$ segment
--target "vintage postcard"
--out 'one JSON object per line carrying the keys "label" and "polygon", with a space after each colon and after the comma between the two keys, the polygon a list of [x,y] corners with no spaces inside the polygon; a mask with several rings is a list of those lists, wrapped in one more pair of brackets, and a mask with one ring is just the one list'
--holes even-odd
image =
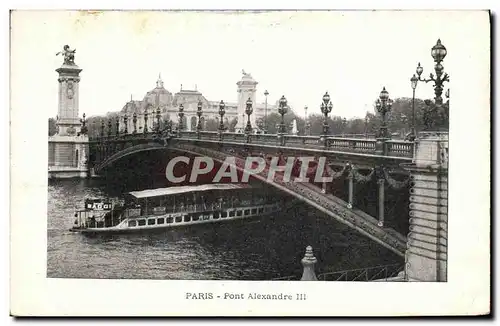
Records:
{"label": "vintage postcard", "polygon": [[482,315],[490,313],[489,123],[490,119],[490,12],[484,11],[70,11],[11,11],[10,57],[11,71],[11,314],[18,316],[377,316]]}

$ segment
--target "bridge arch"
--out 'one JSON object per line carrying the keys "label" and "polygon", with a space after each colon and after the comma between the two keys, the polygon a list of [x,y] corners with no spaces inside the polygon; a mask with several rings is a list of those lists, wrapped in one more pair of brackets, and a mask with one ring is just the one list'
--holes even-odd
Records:
{"label": "bridge arch", "polygon": [[97,175],[104,169],[121,159],[128,156],[136,154],[142,152],[156,150],[165,150],[169,148],[161,144],[156,142],[149,142],[132,146],[112,154],[104,160],[94,167],[94,171]]}

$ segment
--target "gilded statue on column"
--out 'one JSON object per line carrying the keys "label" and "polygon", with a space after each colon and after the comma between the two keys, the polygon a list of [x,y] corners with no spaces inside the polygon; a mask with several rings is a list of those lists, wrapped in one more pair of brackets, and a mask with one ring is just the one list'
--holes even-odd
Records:
{"label": "gilded statue on column", "polygon": [[64,45],[63,50],[55,54],[57,55],[62,55],[64,59],[64,64],[71,65],[75,65],[75,61],[74,63],[76,49],[70,49],[69,45]]}

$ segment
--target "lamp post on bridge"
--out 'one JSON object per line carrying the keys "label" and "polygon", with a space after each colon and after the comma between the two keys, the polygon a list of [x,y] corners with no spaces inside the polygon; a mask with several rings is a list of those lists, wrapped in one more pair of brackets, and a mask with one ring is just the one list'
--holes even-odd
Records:
{"label": "lamp post on bridge", "polygon": [[148,116],[147,107],[144,112],[144,132],[145,134],[148,133],[148,123],[147,125],[148,120]]}
{"label": "lamp post on bridge", "polygon": [[201,137],[200,133],[202,129],[201,118],[203,113],[202,110],[202,103],[200,99],[197,105],[197,111],[198,121],[196,130],[198,139]]}
{"label": "lamp post on bridge", "polygon": [[284,134],[286,130],[286,127],[284,121],[284,116],[287,112],[288,108],[287,105],[287,101],[283,94],[279,101],[279,106],[278,111],[281,116],[281,122],[279,126],[278,139],[279,137],[281,145],[284,145]]}
{"label": "lamp post on bridge", "polygon": [[128,117],[126,114],[123,116],[124,124],[124,134],[127,135],[128,133]]}
{"label": "lamp post on bridge", "polygon": [[416,138],[417,133],[416,132],[415,113],[415,93],[418,81],[418,78],[417,78],[414,73],[411,79],[410,79],[412,91],[412,124],[410,134],[410,141],[414,141]]}
{"label": "lamp post on bridge", "polygon": [[112,133],[112,123],[110,118],[108,121],[108,138],[110,138]]}
{"label": "lamp post on bridge", "polygon": [[323,137],[325,149],[328,146],[327,141],[327,136],[329,132],[328,118],[328,114],[332,111],[333,107],[333,105],[331,101],[330,100],[330,96],[327,91],[322,98],[323,102],[321,104],[321,112],[322,112],[324,116],[323,127]]}
{"label": "lamp post on bridge", "polygon": [[267,133],[267,98],[269,94],[267,90],[266,89],[264,93],[265,97],[265,110],[264,125],[263,129],[264,133]]}
{"label": "lamp post on bridge", "polygon": [[387,126],[387,115],[391,110],[393,101],[389,98],[389,94],[384,86],[376,102],[376,107],[377,111],[381,114],[381,123],[378,134],[377,141],[378,148],[377,151],[382,155],[387,155],[387,147],[386,142],[390,137]]}
{"label": "lamp post on bridge", "polygon": [[133,133],[136,134],[137,132],[137,115],[135,111],[133,114],[133,126],[134,128]]}
{"label": "lamp post on bridge", "polygon": [[224,127],[223,118],[225,114],[225,103],[221,99],[219,106],[219,113],[220,117],[219,128],[219,139],[221,142],[223,137]]}
{"label": "lamp post on bridge", "polygon": [[179,133],[183,130],[183,125],[184,109],[183,104],[180,104],[179,107],[178,117],[179,117],[178,129]]}
{"label": "lamp post on bridge", "polygon": [[436,45],[433,46],[431,50],[431,55],[433,58],[435,63],[434,69],[436,74],[435,78],[431,72],[428,79],[421,77],[424,68],[418,63],[416,70],[418,77],[417,81],[412,83],[412,88],[416,89],[417,83],[419,81],[426,82],[434,82],[434,90],[435,96],[433,105],[430,100],[425,102],[427,107],[424,113],[424,124],[427,130],[433,128],[435,124],[435,118],[442,114],[446,118],[448,117],[449,101],[443,103],[442,95],[444,82],[449,82],[449,75],[446,73],[443,74],[444,67],[441,63],[447,55],[447,51],[444,45],[440,44],[442,40],[438,39]]}
{"label": "lamp post on bridge", "polygon": [[247,101],[246,102],[246,107],[245,112],[247,115],[247,123],[245,129],[246,138],[246,142],[249,143],[251,138],[252,128],[250,117],[253,111],[252,105],[253,103],[249,97]]}
{"label": "lamp post on bridge", "polygon": [[117,115],[115,124],[116,126],[116,137],[120,136],[119,135],[119,127],[120,117],[118,116]]}
{"label": "lamp post on bridge", "polygon": [[105,130],[105,124],[104,120],[101,120],[101,138],[104,138],[105,137],[105,133],[104,128]]}
{"label": "lamp post on bridge", "polygon": [[252,130],[250,116],[253,112],[252,103],[253,105],[252,99],[251,101],[250,96],[246,102],[246,107],[245,112],[247,115],[247,121],[245,129],[245,133],[248,135],[251,134]]}
{"label": "lamp post on bridge", "polygon": [[157,126],[157,133],[159,134],[161,130],[161,124],[160,126],[161,118],[161,112],[159,107],[158,106],[156,110]]}

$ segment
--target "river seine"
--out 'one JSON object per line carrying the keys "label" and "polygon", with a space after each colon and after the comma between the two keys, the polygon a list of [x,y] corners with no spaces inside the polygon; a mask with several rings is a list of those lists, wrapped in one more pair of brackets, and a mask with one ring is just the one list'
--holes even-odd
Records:
{"label": "river seine", "polygon": [[54,278],[180,279],[199,280],[263,280],[292,275],[300,276],[302,270],[301,261],[307,245],[312,245],[317,260],[316,272],[336,271],[397,263],[403,263],[403,259],[372,241],[345,227],[331,218],[301,204],[294,209],[269,218],[208,224],[168,230],[162,233],[146,234],[125,234],[111,236],[89,237],[68,231],[74,220],[74,210],[82,208],[84,197],[104,197],[117,198],[123,191],[139,189],[111,189],[101,180],[62,180],[48,182],[48,245],[47,276]]}

